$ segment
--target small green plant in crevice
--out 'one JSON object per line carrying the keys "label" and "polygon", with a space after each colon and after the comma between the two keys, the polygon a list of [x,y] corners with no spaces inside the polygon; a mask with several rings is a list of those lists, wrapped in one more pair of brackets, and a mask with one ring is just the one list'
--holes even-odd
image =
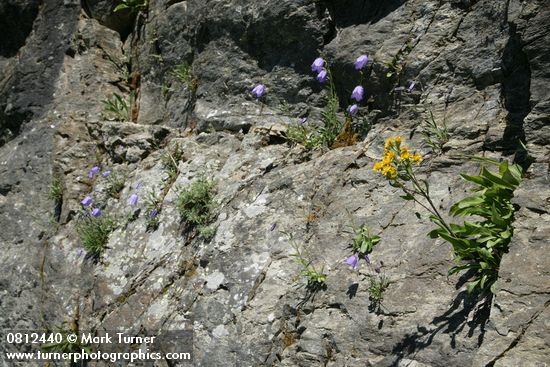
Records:
{"label": "small green plant in crevice", "polygon": [[115,222],[111,217],[102,215],[87,211],[77,222],[76,229],[85,250],[93,256],[93,257],[98,258],[103,251],[111,233],[117,227]]}
{"label": "small green plant in crevice", "polygon": [[178,173],[178,168],[179,162],[184,160],[184,154],[179,144],[175,144],[172,148],[167,149],[167,151],[161,156],[161,160],[163,168],[167,173],[171,182],[175,181],[177,177]]}
{"label": "small green plant in crevice", "polygon": [[56,176],[54,176],[48,190],[48,198],[54,201],[55,208],[54,212],[54,217],[59,220],[61,213],[61,208],[63,200],[63,186],[62,182],[60,178]]}
{"label": "small green plant in crevice", "polygon": [[104,105],[104,114],[105,118],[109,119],[113,119],[117,121],[131,121],[131,112],[130,107],[132,104],[132,94],[130,97],[130,101],[128,102],[120,95],[116,93],[113,93],[113,97],[105,99],[101,101]]}
{"label": "small green plant in crevice", "polygon": [[388,70],[385,77],[389,78],[396,77],[396,78],[401,74],[403,67],[401,63],[401,54],[398,53],[390,62],[386,64]]}
{"label": "small green plant in crevice", "polygon": [[[400,137],[386,141],[383,161],[375,163],[374,170],[382,173],[394,187],[400,188],[405,194],[402,199],[415,201],[430,213],[430,220],[439,227],[428,234],[432,238],[441,238],[452,245],[456,264],[448,272],[452,274],[465,270],[471,271],[473,279],[466,285],[469,293],[477,289],[479,296],[487,296],[495,292],[494,286],[497,279],[502,256],[506,253],[513,234],[513,225],[515,208],[511,202],[515,190],[521,182],[523,171],[519,165],[482,158],[472,157],[483,164],[480,174],[476,176],[461,174],[464,179],[478,186],[473,190],[476,194],[459,201],[451,206],[450,212],[451,216],[472,216],[471,221],[464,221],[462,225],[449,223],[442,217],[432,200],[428,182],[417,178],[412,162],[420,163],[422,159],[419,155],[410,153],[407,147],[403,145]],[[488,170],[486,166],[495,166],[499,168],[496,172]]]}
{"label": "small green plant in crevice", "polygon": [[395,81],[395,86],[399,85],[399,80],[406,64],[405,60],[407,56],[411,51],[414,47],[412,43],[412,35],[408,40],[400,49],[395,55],[390,62],[386,64],[387,68],[386,77]]}
{"label": "small green plant in crevice", "polygon": [[[79,353],[83,350],[87,353],[92,353],[91,348],[83,343],[80,337],[80,333],[72,328],[66,326],[66,323],[62,323],[60,326],[56,326],[52,332],[48,334],[48,340],[45,340],[46,343],[42,344],[41,348],[44,352],[71,353]],[[68,340],[68,336],[73,334],[77,336],[76,340],[72,342]]]}
{"label": "small green plant in crevice", "polygon": [[121,3],[114,8],[113,12],[116,12],[127,9],[131,11],[129,12],[135,13],[139,11],[144,10],[147,8],[147,0],[119,0],[120,2]]}
{"label": "small green plant in crevice", "polygon": [[[369,297],[371,304],[369,308],[373,311],[379,310],[383,302],[385,292],[389,286],[389,280],[385,275],[381,273],[375,274],[369,274],[369,285],[368,289]],[[374,269],[379,269],[378,267]]]}
{"label": "small green plant in crevice", "polygon": [[178,64],[172,71],[174,75],[178,80],[186,85],[188,89],[194,92],[198,87],[198,81],[196,77],[194,77],[191,66],[187,63],[183,62],[185,63]]}
{"label": "small green plant in crevice", "polygon": [[157,195],[155,190],[152,189],[145,200],[145,222],[147,230],[156,230],[160,223],[159,217],[162,207],[162,203],[161,198]]}
{"label": "small green plant in crevice", "polygon": [[199,230],[206,227],[213,219],[213,215],[212,211],[215,205],[214,200],[215,190],[214,192],[215,182],[207,179],[203,176],[200,176],[193,181],[187,187],[180,189],[177,201],[177,208],[182,218],[193,225],[198,226]]}
{"label": "small green plant in crevice", "polygon": [[449,140],[449,134],[446,127],[445,120],[442,121],[441,126],[436,122],[432,112],[430,110],[428,118],[424,119],[420,126],[420,134],[424,137],[422,142],[424,146],[428,147],[434,154],[438,155],[443,152],[443,147]]}
{"label": "small green plant in crevice", "polygon": [[308,284],[308,288],[316,289],[320,288],[324,286],[327,278],[327,275],[323,273],[323,267],[319,270],[316,269],[311,260],[307,260],[307,254],[305,254],[303,249],[300,248],[297,244],[293,243],[293,247],[295,251],[295,253],[290,254],[301,267],[301,273],[307,280]]}
{"label": "small green plant in crevice", "polygon": [[62,201],[63,195],[63,187],[62,182],[60,178],[56,176],[54,176],[51,183],[49,187],[48,196],[48,198],[56,202],[56,204]]}
{"label": "small green plant in crevice", "polygon": [[198,229],[200,237],[206,240],[211,240],[215,236],[217,232],[217,228],[211,225],[203,225],[198,227]]}
{"label": "small green plant in crevice", "polygon": [[114,172],[108,171],[103,173],[103,177],[106,177],[107,182],[105,186],[105,190],[108,196],[118,199],[120,198],[120,193],[123,189],[125,185],[125,177]]}
{"label": "small green plant in crevice", "polygon": [[[282,231],[280,232],[287,236],[290,243],[295,252],[290,254],[301,268],[300,274],[307,279],[307,288],[313,291],[319,290],[327,286],[325,283],[327,279],[327,275],[323,273],[324,267],[319,270],[313,265],[313,261],[308,259],[309,256],[306,252],[294,239],[293,234]],[[276,225],[272,225],[272,229],[274,229]]]}

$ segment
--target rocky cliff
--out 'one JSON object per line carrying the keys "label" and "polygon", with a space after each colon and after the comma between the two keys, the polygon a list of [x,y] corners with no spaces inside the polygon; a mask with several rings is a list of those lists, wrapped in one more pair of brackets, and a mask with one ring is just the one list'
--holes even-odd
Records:
{"label": "rocky cliff", "polygon": [[[127,331],[192,328],[194,332],[194,366],[547,366],[550,353],[550,260],[547,254],[550,229],[549,147],[550,143],[550,3],[546,0],[263,0],[151,0],[143,7],[114,11],[118,0],[4,0],[0,6],[0,264],[0,329],[54,329],[64,323],[78,323],[81,330],[122,329]],[[495,295],[480,300],[466,291],[467,273],[447,274],[452,265],[452,248],[447,242],[426,236],[435,227],[419,204],[401,199],[402,193],[371,168],[382,157],[385,139],[400,135],[425,157],[417,173],[429,182],[434,203],[445,216],[453,203],[471,193],[472,184],[460,179],[460,173],[477,174],[481,164],[464,157],[470,155],[509,160],[522,166],[526,173],[514,196],[514,234],[499,269]],[[363,53],[370,57],[363,72],[365,93],[356,121],[364,128],[340,147],[309,149],[290,140],[287,131],[305,117],[310,126],[321,126],[328,93],[311,72],[311,62],[321,54],[331,68],[341,121],[359,76],[352,63]],[[381,238],[369,257],[390,281],[380,305],[369,294],[370,267],[363,259],[355,270],[345,263],[353,237],[348,226],[364,224]],[[103,215],[117,222],[100,254],[84,251],[79,223],[84,197],[91,196]],[[209,227],[203,230],[181,216],[181,192],[202,176],[215,184]],[[448,128],[448,137],[437,155],[423,143],[422,124],[429,117]],[[311,287],[294,258],[296,244],[327,277],[323,287]],[[266,85],[266,94],[257,100],[249,93],[259,83]],[[159,211],[152,224],[150,205]],[[139,201],[127,201],[135,193]]]}

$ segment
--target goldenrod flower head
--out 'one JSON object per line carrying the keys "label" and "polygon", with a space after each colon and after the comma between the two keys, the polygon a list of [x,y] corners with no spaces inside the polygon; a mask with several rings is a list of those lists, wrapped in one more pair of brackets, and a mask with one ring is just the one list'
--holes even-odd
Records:
{"label": "goldenrod flower head", "polygon": [[401,148],[400,154],[400,158],[403,160],[409,160],[410,158],[410,154],[407,146],[405,146]]}
{"label": "goldenrod flower head", "polygon": [[415,153],[412,158],[413,161],[419,163],[423,160],[422,156],[418,154]]}
{"label": "goldenrod flower head", "polygon": [[381,162],[378,162],[374,165],[373,170],[379,172],[381,172],[384,166],[384,162],[383,161],[379,161]]}
{"label": "goldenrod flower head", "polygon": [[386,164],[390,164],[395,160],[396,156],[394,152],[392,151],[386,150],[385,153],[383,161]]}
{"label": "goldenrod flower head", "polygon": [[385,165],[382,171],[382,173],[387,177],[385,178],[391,179],[395,178],[397,175],[396,169],[392,166],[387,165],[386,167]]}

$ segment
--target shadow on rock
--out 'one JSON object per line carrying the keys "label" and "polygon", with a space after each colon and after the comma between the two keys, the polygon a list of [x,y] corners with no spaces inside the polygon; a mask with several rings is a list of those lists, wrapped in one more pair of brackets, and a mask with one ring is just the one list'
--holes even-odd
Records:
{"label": "shadow on rock", "polygon": [[[456,348],[456,341],[458,336],[463,333],[464,329],[468,328],[467,336],[470,338],[474,336],[477,328],[479,330],[477,344],[478,346],[482,344],[485,332],[485,326],[489,319],[492,299],[492,294],[486,294],[474,293],[470,294],[465,290],[458,293],[451,306],[446,312],[439,316],[434,317],[429,326],[424,326],[418,325],[416,332],[405,336],[402,341],[395,345],[392,351],[393,355],[397,356],[392,366],[398,366],[400,361],[404,358],[415,355],[418,352],[430,346],[437,334],[442,333],[449,334],[451,338],[450,348]],[[455,288],[459,289],[474,275],[472,271],[467,271],[459,280]]]}

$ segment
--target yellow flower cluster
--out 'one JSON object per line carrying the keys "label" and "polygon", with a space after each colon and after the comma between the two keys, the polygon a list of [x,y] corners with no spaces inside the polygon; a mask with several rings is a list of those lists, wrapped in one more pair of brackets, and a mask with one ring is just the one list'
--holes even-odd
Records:
{"label": "yellow flower cluster", "polygon": [[401,146],[402,138],[399,136],[393,139],[391,138],[385,142],[384,156],[383,160],[376,163],[373,169],[378,172],[381,172],[386,178],[391,180],[396,179],[399,166],[411,162],[420,163],[423,157],[415,152],[411,153],[406,145]]}

